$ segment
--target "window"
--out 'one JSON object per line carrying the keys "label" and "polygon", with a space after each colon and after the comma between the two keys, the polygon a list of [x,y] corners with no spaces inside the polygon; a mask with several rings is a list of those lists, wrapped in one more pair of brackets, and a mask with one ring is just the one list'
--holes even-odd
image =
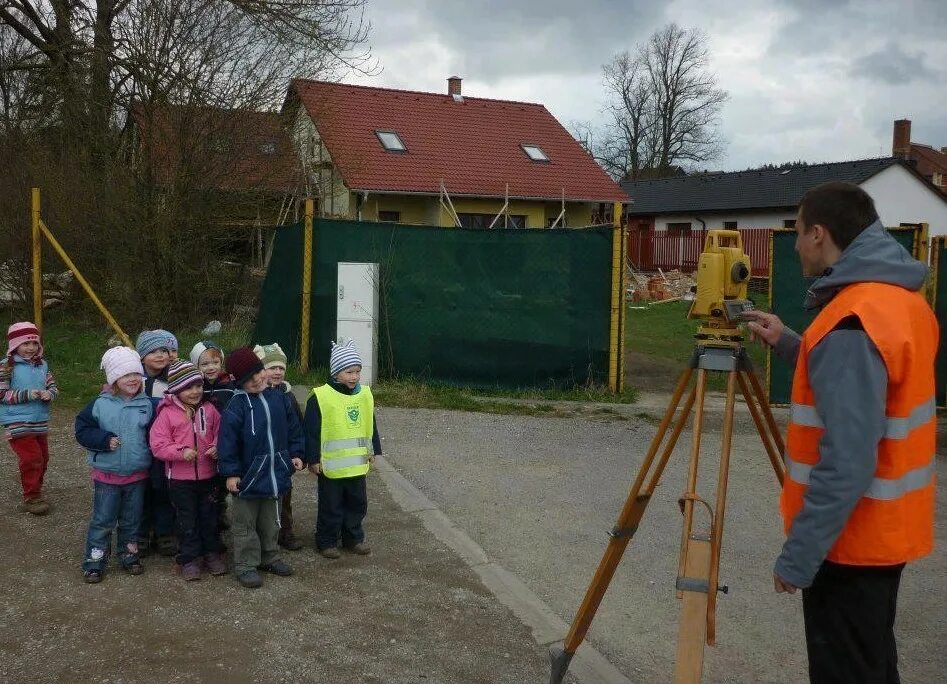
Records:
{"label": "window", "polygon": [[400,223],[400,211],[378,211],[378,222],[385,222]]}
{"label": "window", "polygon": [[536,145],[522,144],[521,147],[530,160],[538,162],[548,162],[549,159],[542,149]]}
{"label": "window", "polygon": [[267,141],[262,144],[260,149],[263,154],[268,155],[275,155],[277,151],[277,146],[275,142],[271,141]]}
{"label": "window", "polygon": [[406,147],[398,135],[395,131],[376,130],[375,133],[385,150],[393,152],[405,152],[407,151]]}
{"label": "window", "polygon": [[738,221],[723,221],[723,228],[729,230],[736,230],[738,227]]}
{"label": "window", "polygon": [[678,232],[689,231],[691,230],[691,222],[670,222],[666,224],[666,229],[669,231],[674,231]]}
{"label": "window", "polygon": [[[462,227],[468,228],[487,229],[496,216],[496,214],[474,213],[457,213]],[[510,215],[507,220],[506,227],[513,228],[526,228],[526,215]],[[499,228],[504,228],[504,219],[501,215],[494,224],[494,229]]]}
{"label": "window", "polygon": [[784,219],[783,222],[783,228],[791,229],[795,229],[796,219],[794,218],[792,219]]}

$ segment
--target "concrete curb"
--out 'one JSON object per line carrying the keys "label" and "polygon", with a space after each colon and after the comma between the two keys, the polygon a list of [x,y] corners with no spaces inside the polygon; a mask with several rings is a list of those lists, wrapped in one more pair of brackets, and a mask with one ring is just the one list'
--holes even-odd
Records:
{"label": "concrete curb", "polygon": [[[561,642],[569,629],[568,625],[516,576],[491,560],[480,546],[458,527],[431,501],[381,456],[375,456],[375,467],[396,503],[406,512],[415,514],[435,537],[454,551],[474,570],[492,594],[530,628],[538,645],[547,647]],[[581,645],[571,663],[569,670],[582,684],[630,684],[630,680],[593,647],[586,642]]]}

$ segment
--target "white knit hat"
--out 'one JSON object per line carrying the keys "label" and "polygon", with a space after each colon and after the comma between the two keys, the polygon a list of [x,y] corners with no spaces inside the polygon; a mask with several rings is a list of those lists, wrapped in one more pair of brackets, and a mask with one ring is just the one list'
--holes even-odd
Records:
{"label": "white knit hat", "polygon": [[190,360],[195,366],[199,365],[199,361],[202,354],[209,349],[215,349],[221,354],[221,364],[223,365],[225,356],[222,349],[214,342],[210,340],[203,340],[196,343],[190,352],[189,356]]}
{"label": "white knit hat", "polygon": [[112,384],[118,379],[128,374],[135,373],[139,375],[145,375],[138,352],[130,347],[120,346],[108,349],[103,355],[100,367],[105,371],[107,383]]}
{"label": "white knit hat", "polygon": [[330,375],[334,377],[338,373],[354,365],[362,366],[363,364],[356,347],[354,340],[349,340],[341,344],[333,342],[330,357]]}

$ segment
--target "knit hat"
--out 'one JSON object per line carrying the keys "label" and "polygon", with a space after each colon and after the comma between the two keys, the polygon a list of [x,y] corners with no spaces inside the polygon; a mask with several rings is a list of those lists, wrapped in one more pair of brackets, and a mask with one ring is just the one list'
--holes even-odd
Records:
{"label": "knit hat", "polygon": [[253,350],[254,352],[261,360],[265,369],[280,366],[285,369],[287,366],[287,357],[277,342],[269,345],[256,345]]}
{"label": "knit hat", "polygon": [[202,340],[195,344],[190,353],[189,357],[191,362],[195,365],[199,365],[200,358],[203,353],[208,350],[213,349],[218,351],[222,362],[224,361],[225,356],[221,347],[211,340]]}
{"label": "knit hat", "polygon": [[136,348],[141,358],[154,351],[161,348],[166,348],[170,350],[178,350],[178,342],[175,336],[171,333],[162,329],[147,330],[140,333],[136,342]]}
{"label": "knit hat", "polygon": [[29,342],[36,342],[40,344],[39,351],[35,358],[39,358],[44,354],[38,329],[32,322],[18,322],[9,326],[7,334],[8,344],[7,356],[11,356],[20,345]]}
{"label": "knit hat", "polygon": [[194,364],[183,360],[178,360],[169,365],[167,373],[167,382],[168,386],[164,393],[169,394],[177,394],[191,385],[199,383],[203,384],[203,376]]}
{"label": "knit hat", "polygon": [[352,366],[358,365],[363,366],[362,361],[357,350],[354,340],[349,340],[341,344],[333,342],[330,357],[330,375],[334,377],[338,373]]}
{"label": "knit hat", "polygon": [[119,346],[108,349],[103,355],[100,366],[105,371],[107,383],[111,385],[118,379],[125,375],[134,373],[140,375],[144,375],[144,370],[139,356],[136,350],[125,346]]}
{"label": "knit hat", "polygon": [[251,348],[247,347],[242,347],[232,351],[228,356],[226,362],[226,369],[234,378],[238,386],[242,386],[252,376],[258,372],[263,370],[263,365],[261,361]]}

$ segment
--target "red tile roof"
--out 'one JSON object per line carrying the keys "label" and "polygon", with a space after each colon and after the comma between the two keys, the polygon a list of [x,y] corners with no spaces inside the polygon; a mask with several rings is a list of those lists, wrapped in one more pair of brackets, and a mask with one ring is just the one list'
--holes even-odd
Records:
{"label": "red tile roof", "polygon": [[947,175],[947,154],[926,145],[911,143],[911,156],[916,162],[917,171],[929,179],[936,173]]}
{"label": "red tile roof", "polygon": [[[603,202],[628,201],[628,197],[543,105],[463,96],[462,102],[455,101],[450,95],[302,80],[292,81],[284,110],[300,101],[314,122],[346,185],[353,190],[438,194],[441,179],[451,196],[503,197],[508,182],[510,197],[558,200],[564,192],[566,200]],[[385,151],[375,134],[376,130],[395,131],[408,149],[403,153]],[[520,146],[524,144],[539,146],[550,161],[532,162]]]}
{"label": "red tile roof", "polygon": [[296,157],[290,138],[282,127],[280,113],[245,110],[173,105],[154,106],[149,110],[139,103],[131,107],[131,116],[137,128],[142,153],[149,147],[153,171],[158,182],[166,185],[183,175],[188,175],[195,186],[234,191],[289,192],[296,187],[297,170]]}

